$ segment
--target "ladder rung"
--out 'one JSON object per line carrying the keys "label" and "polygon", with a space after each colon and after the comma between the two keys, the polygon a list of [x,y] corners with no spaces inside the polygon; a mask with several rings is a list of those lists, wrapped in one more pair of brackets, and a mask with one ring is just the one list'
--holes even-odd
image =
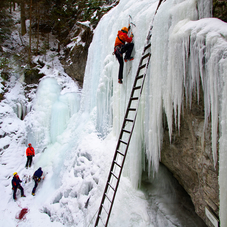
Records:
{"label": "ladder rung", "polygon": [[130,134],[131,132],[127,130],[123,129],[123,131]]}
{"label": "ladder rung", "polygon": [[105,212],[108,214],[108,212],[105,208],[103,204],[102,205],[102,206]]}
{"label": "ladder rung", "polygon": [[127,145],[127,142],[125,142],[121,140],[119,140],[120,142],[126,145]]}
{"label": "ladder rung", "polygon": [[111,186],[109,182],[108,184],[110,187],[110,189],[111,187],[114,192],[115,190],[112,185]]}
{"label": "ladder rung", "polygon": [[147,64],[143,64],[143,65],[139,67],[139,71],[140,70],[146,67]]}
{"label": "ladder rung", "polygon": [[129,108],[128,111],[136,111],[136,108]]}
{"label": "ladder rung", "polygon": [[138,87],[134,87],[133,90],[137,90],[141,88],[141,86],[136,86]]}
{"label": "ladder rung", "polygon": [[145,45],[144,52],[151,46],[151,43],[149,43],[146,47]]}
{"label": "ladder rung", "polygon": [[111,198],[110,200],[106,193],[105,192],[105,196],[109,201],[111,204],[112,202]]}
{"label": "ladder rung", "polygon": [[99,217],[103,225],[105,226],[105,224],[102,219],[100,214]]}
{"label": "ladder rung", "polygon": [[111,171],[111,174],[117,179],[119,178]]}
{"label": "ladder rung", "polygon": [[133,120],[131,119],[125,119],[125,121],[133,122]]}
{"label": "ladder rung", "polygon": [[117,153],[122,154],[120,155],[124,156],[124,154],[117,150]]}
{"label": "ladder rung", "polygon": [[143,60],[151,55],[149,54],[151,53],[147,53],[147,54],[142,56],[141,60]]}
{"label": "ladder rung", "polygon": [[142,76],[137,76],[136,79],[138,80],[144,77],[144,75],[140,75]]}
{"label": "ladder rung", "polygon": [[136,97],[132,97],[132,98],[129,99],[131,100],[138,100],[140,98]]}
{"label": "ladder rung", "polygon": [[121,168],[123,167],[115,161],[114,162],[115,164]]}

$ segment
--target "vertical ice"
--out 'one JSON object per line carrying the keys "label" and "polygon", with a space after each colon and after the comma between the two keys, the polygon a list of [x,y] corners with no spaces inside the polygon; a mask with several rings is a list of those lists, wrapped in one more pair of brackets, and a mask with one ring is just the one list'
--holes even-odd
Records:
{"label": "vertical ice", "polygon": [[227,176],[226,178],[227,168],[226,164],[227,162],[227,154],[226,150],[227,144],[227,95],[227,79],[226,81],[227,75],[227,44],[223,47],[226,53],[224,53],[219,65],[220,65],[219,71],[222,79],[223,79],[223,90],[221,96],[221,107],[220,120],[221,136],[219,141],[220,145],[219,152],[219,176],[220,196],[220,220],[221,226],[225,226],[227,222],[226,209],[227,211]]}
{"label": "vertical ice", "polygon": [[[180,119],[184,98],[191,104],[192,96],[196,91],[198,96],[201,81],[204,94],[205,116],[205,127],[207,126],[208,118],[211,117],[212,129],[212,144],[214,165],[217,161],[217,132],[219,116],[221,125],[220,152],[220,216],[222,223],[227,223],[225,215],[227,201],[226,194],[227,183],[225,178],[227,157],[225,150],[227,138],[226,119],[227,114],[225,97],[227,92],[226,81],[226,70],[227,66],[226,59],[226,34],[219,29],[220,21],[215,27],[215,19],[200,19],[211,15],[212,1],[192,0],[169,0],[162,3],[155,18],[152,39],[152,46],[151,50],[152,56],[138,115],[123,174],[130,177],[132,184],[136,187],[140,184],[145,156],[143,152],[146,148],[146,157],[154,171],[158,170],[162,143],[163,123],[163,115],[166,114],[169,131],[169,138],[171,139],[172,129],[175,125],[180,130]],[[35,139],[37,143],[45,139],[47,143],[58,141],[58,136],[67,128],[71,137],[67,139],[67,144],[58,149],[63,152],[68,145],[76,149],[82,138],[95,132],[103,138],[111,131],[117,138],[119,133],[134,78],[145,41],[158,1],[154,0],[135,1],[121,0],[118,5],[102,18],[94,32],[94,37],[89,49],[79,114],[68,124],[68,120],[78,109],[69,105],[68,98],[62,96],[60,87],[52,77],[40,83],[35,108],[39,115],[33,124],[41,125],[44,130],[37,131]],[[124,65],[124,76],[122,85],[117,84],[118,62],[112,54],[114,42],[118,30],[127,25],[129,13],[137,27],[133,28],[135,46],[134,55],[135,60]],[[69,177],[78,180],[74,170]],[[114,150],[107,150],[108,155],[112,155]],[[87,122],[92,126],[86,130]],[[60,108],[57,112],[62,115],[58,116],[54,114]],[[94,130],[90,121],[96,126]],[[51,118],[54,123],[50,126]],[[59,132],[55,130],[59,125]],[[79,161],[76,156],[75,163]],[[50,134],[51,128],[54,133]]]}
{"label": "vertical ice", "polygon": [[[205,3],[201,1],[177,1],[166,1],[160,8],[154,22],[154,27],[152,41],[152,48],[151,69],[149,79],[149,89],[147,86],[147,99],[149,103],[146,114],[149,114],[145,118],[147,121],[146,127],[146,132],[147,155],[149,160],[152,161],[153,169],[157,170],[160,157],[162,136],[162,113],[166,114],[169,130],[169,136],[171,140],[172,126],[174,124],[180,129],[180,115],[185,97],[190,106],[193,94],[204,95],[204,103],[205,119],[204,128],[206,128],[209,120],[211,120],[212,146],[214,167],[216,166],[217,158],[218,129],[220,129],[221,136],[219,154],[220,152],[220,176],[219,180],[220,186],[220,214],[221,224],[226,223],[226,184],[226,180],[224,176],[224,172],[226,168],[224,164],[226,153],[224,149],[226,141],[225,111],[226,61],[226,24],[216,19],[199,19],[210,16],[211,11],[210,9],[211,3],[204,5]],[[200,83],[204,94],[200,94]]]}
{"label": "vertical ice", "polygon": [[68,92],[61,95],[62,89],[55,78],[44,78],[40,83],[38,87],[37,93],[37,97],[34,104],[33,110],[29,114],[29,118],[33,120],[29,122],[28,129],[28,140],[34,144],[38,151],[42,149],[49,144],[57,141],[57,137],[65,130],[69,122],[69,120],[75,113],[79,111],[80,103],[80,94],[75,92]]}
{"label": "vertical ice", "polygon": [[37,147],[41,149],[47,144],[51,142],[50,130],[52,106],[57,101],[60,94],[61,89],[56,80],[56,79],[52,78],[48,78],[43,80],[42,80],[39,85],[37,92],[37,98],[36,98],[33,110],[30,112],[28,117],[32,119],[33,120],[29,122],[28,129],[28,140],[35,146],[33,147]]}
{"label": "vertical ice", "polygon": [[[157,171],[160,158],[162,135],[162,123],[163,113],[166,114],[169,131],[169,137],[171,138],[173,119],[175,120],[174,124],[180,129],[180,117],[184,95],[190,100],[191,95],[194,88],[198,88],[199,84],[197,55],[196,54],[196,59],[188,59],[188,53],[193,51],[197,54],[197,50],[190,47],[188,41],[190,38],[188,32],[182,39],[175,35],[175,34],[179,28],[188,22],[197,20],[200,18],[211,15],[211,1],[206,1],[206,5],[209,9],[203,11],[198,9],[204,9],[203,5],[204,1],[189,0],[187,1],[170,1],[163,2],[155,17],[152,40],[152,52],[150,72],[147,85],[147,101],[149,104],[147,108],[145,119],[148,121],[146,125],[146,132],[147,156],[149,161],[152,165],[154,170]],[[192,77],[190,80],[187,76]],[[153,116],[152,118],[148,116]]]}

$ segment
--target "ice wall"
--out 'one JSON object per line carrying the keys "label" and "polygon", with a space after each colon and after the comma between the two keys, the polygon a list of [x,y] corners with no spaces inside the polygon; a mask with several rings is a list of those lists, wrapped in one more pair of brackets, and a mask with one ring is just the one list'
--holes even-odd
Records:
{"label": "ice wall", "polygon": [[36,98],[34,102],[33,108],[29,115],[24,121],[27,121],[28,141],[32,143],[36,150],[38,152],[42,151],[46,146],[57,141],[57,137],[62,134],[67,127],[70,119],[75,113],[79,111],[80,105],[80,92],[63,92],[63,88],[59,84],[61,83],[53,77],[47,77],[42,80],[39,85],[37,90],[37,94]]}
{"label": "ice wall", "polygon": [[[173,126],[180,129],[180,118],[185,98],[190,109],[192,97],[196,92],[198,99],[200,95],[204,95],[205,117],[204,130],[207,126],[208,120],[211,119],[212,129],[212,145],[214,165],[216,167],[217,159],[217,150],[219,119],[222,125],[220,145],[222,145],[224,131],[222,133],[223,122],[220,118],[222,112],[223,89],[225,82],[226,73],[224,69],[226,56],[226,24],[216,19],[212,18],[208,19],[211,15],[212,10],[212,1],[181,0],[175,1],[168,0],[162,4],[154,20],[154,26],[152,40],[150,70],[147,76],[147,80],[131,144],[126,163],[126,167],[123,173],[129,176],[135,186],[139,184],[144,156],[140,151],[146,148],[146,156],[154,171],[158,171],[162,142],[163,122],[163,114],[166,113],[170,140]],[[117,137],[120,129],[133,79],[144,42],[146,34],[153,16],[156,4],[147,3],[146,9],[139,7],[129,2],[121,1],[119,5],[104,17],[96,29],[94,39],[97,44],[103,42],[105,38],[100,39],[98,33],[101,31],[109,35],[104,44],[105,48],[105,53],[100,63],[102,65],[101,69],[95,72],[99,75],[100,86],[97,93],[97,97],[103,97],[97,100],[98,105],[97,114],[99,123],[107,111],[102,108],[110,107],[113,108],[113,131]],[[135,60],[131,63],[125,65],[124,74],[123,85],[118,85],[116,82],[118,67],[117,61],[110,56],[111,51],[110,47],[114,42],[116,32],[112,32],[125,24],[121,22],[126,20],[125,15],[132,14],[134,21],[137,26],[134,30],[135,54]],[[221,219],[224,219],[224,208],[226,201],[225,194],[224,165],[220,165],[220,173],[221,197]],[[111,99],[111,92],[103,87],[111,89],[110,74],[113,80],[113,96]],[[220,148],[220,156],[224,159],[219,163],[224,163],[225,152]],[[113,20],[112,14],[118,14],[118,20]],[[89,68],[96,68],[98,67],[89,65]],[[101,103],[109,103],[106,105],[98,104]],[[203,91],[199,90],[201,84]],[[91,50],[95,47],[91,44]],[[94,51],[91,55],[97,55]],[[103,125],[99,124],[100,130]],[[221,223],[226,223],[225,219]],[[111,125],[111,116],[110,121],[109,125]],[[90,59],[95,59],[95,56]]]}
{"label": "ice wall", "polygon": [[[154,20],[154,24],[152,40],[152,46],[151,50],[152,54],[151,61],[150,74],[148,77],[148,83],[146,83],[147,101],[149,104],[147,108],[146,115],[147,124],[146,131],[147,156],[149,161],[152,165],[154,170],[157,171],[159,163],[162,137],[162,119],[163,109],[166,112],[170,138],[173,124],[173,119],[175,119],[178,128],[180,128],[180,119],[181,107],[185,88],[186,94],[191,93],[195,83],[199,84],[199,77],[191,76],[198,79],[189,85],[187,83],[188,79],[186,74],[190,74],[187,69],[188,59],[187,57],[191,47],[184,45],[184,40],[178,39],[176,35],[174,37],[176,30],[189,21],[194,21],[200,18],[210,15],[210,10],[197,10],[200,9],[204,9],[204,1],[198,1],[190,0],[186,1],[167,1],[162,4],[157,13]],[[206,8],[211,5],[210,1],[206,1]],[[186,35],[188,40],[190,35],[186,33]]]}
{"label": "ice wall", "polygon": [[[215,18],[209,18],[197,20],[195,19],[207,16],[207,7],[202,8],[205,10],[196,11],[196,1],[183,1],[175,5],[176,1],[166,1],[158,12],[154,22],[154,28],[152,42],[152,52],[149,82],[147,85],[147,99],[149,103],[147,114],[146,144],[148,145],[146,153],[153,166],[153,169],[157,170],[160,157],[162,136],[162,118],[164,112],[166,114],[169,130],[169,134],[171,139],[172,127],[174,125],[180,129],[180,116],[185,98],[189,109],[191,104],[192,96],[196,94],[199,100],[200,95],[204,95],[204,106],[205,118],[204,129],[206,128],[209,120],[211,120],[212,130],[212,146],[214,166],[217,164],[218,140],[218,132],[221,136],[219,143],[220,147],[219,152],[220,158],[220,175],[219,179],[220,189],[220,215],[221,225],[225,227],[226,219],[226,181],[223,170],[225,170],[226,154],[222,143],[225,143],[225,117],[223,114],[225,111],[225,93],[226,75],[227,37],[227,24]],[[200,84],[203,90],[200,92]],[[203,11],[203,16],[199,15]]]}
{"label": "ice wall", "polygon": [[[163,2],[155,16],[151,51],[152,55],[149,69],[134,131],[124,169],[124,176],[129,177],[132,185],[136,188],[140,183],[146,157],[149,162],[150,167],[154,172],[158,170],[162,143],[162,115],[166,113],[170,139],[173,125],[180,128],[180,116],[182,109],[184,97],[188,100],[190,105],[192,96],[196,91],[199,96],[199,86],[201,81],[205,99],[205,128],[210,116],[212,124],[212,143],[214,164],[217,160],[217,140],[218,118],[221,122],[220,157],[220,192],[221,196],[220,203],[221,208],[220,215],[222,223],[226,223],[225,217],[226,203],[226,189],[227,183],[225,177],[226,169],[225,164],[227,160],[225,152],[226,134],[225,120],[226,113],[225,108],[226,72],[226,24],[216,19],[200,19],[211,15],[211,1],[181,0],[168,0]],[[99,168],[102,157],[111,157],[114,151],[107,146],[106,153],[100,152],[100,158],[95,157],[99,148],[86,147],[90,141],[86,138],[95,137],[96,133],[103,139],[111,135],[118,137],[136,72],[144,45],[158,2],[157,0],[145,0],[141,1],[133,0],[121,0],[118,5],[102,18],[94,32],[94,36],[89,50],[79,113],[70,119],[70,113],[71,109],[67,103],[67,99],[62,97],[60,85],[52,78],[46,79],[40,83],[35,107],[39,115],[33,124],[41,125],[40,130],[34,136],[36,143],[46,144],[56,142],[51,149],[59,153],[58,159],[63,163],[64,152],[72,148],[77,155],[72,157],[72,162],[65,170],[64,179],[68,178],[77,183],[77,188],[83,192],[81,197],[89,195],[90,191],[81,188],[88,187],[86,182],[93,186],[100,179],[99,186],[104,184],[102,177],[97,176],[93,177],[85,167],[84,163],[88,163],[97,171],[93,162],[97,159]],[[133,29],[135,46],[133,51],[134,61],[125,64],[123,81],[123,85],[117,84],[118,69],[119,65],[116,59],[112,54],[117,31],[128,24],[128,15],[131,15],[136,25]],[[73,186],[64,180],[65,186],[62,190],[71,191]],[[60,138],[61,133],[66,134]],[[50,127],[51,117],[53,122]],[[69,192],[69,197],[74,193]],[[83,146],[79,143],[83,140]]]}

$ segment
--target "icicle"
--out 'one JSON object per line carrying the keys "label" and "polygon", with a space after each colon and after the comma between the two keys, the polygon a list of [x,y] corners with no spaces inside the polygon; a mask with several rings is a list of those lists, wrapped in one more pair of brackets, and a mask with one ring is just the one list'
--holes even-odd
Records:
{"label": "icicle", "polygon": [[213,1],[211,0],[198,0],[198,7],[199,17],[198,19],[210,17],[212,17],[212,13],[213,3],[212,5]]}
{"label": "icicle", "polygon": [[23,115],[22,110],[22,108],[21,103],[18,103],[16,104],[17,108],[17,117],[20,119],[22,119],[22,113]]}
{"label": "icicle", "polygon": [[227,154],[226,150],[227,144],[227,96],[227,80],[226,82],[227,74],[227,49],[223,58],[220,62],[220,72],[221,76],[224,81],[222,96],[221,100],[222,100],[221,106],[220,123],[221,133],[219,142],[220,142],[219,164],[219,175],[220,195],[220,219],[221,227],[225,225],[221,223],[227,223],[227,218],[226,214],[227,206],[227,179],[226,175],[227,171],[227,164],[226,166],[227,160]]}

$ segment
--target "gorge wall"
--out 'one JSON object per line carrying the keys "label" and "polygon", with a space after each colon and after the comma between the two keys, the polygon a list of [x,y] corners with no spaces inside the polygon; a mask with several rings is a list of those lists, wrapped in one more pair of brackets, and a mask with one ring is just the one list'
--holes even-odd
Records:
{"label": "gorge wall", "polygon": [[190,196],[195,207],[196,212],[205,222],[207,226],[212,227],[213,225],[205,214],[205,207],[207,207],[216,214],[217,218],[219,214],[219,194],[218,171],[219,169],[218,162],[214,168],[211,144],[211,135],[210,126],[204,131],[204,114],[203,101],[201,97],[199,105],[194,99],[191,110],[189,107],[185,107],[181,118],[181,124],[180,131],[174,130],[171,143],[170,144],[168,130],[165,130],[163,141],[163,147],[161,153],[161,162],[172,172],[174,176],[187,192]]}

